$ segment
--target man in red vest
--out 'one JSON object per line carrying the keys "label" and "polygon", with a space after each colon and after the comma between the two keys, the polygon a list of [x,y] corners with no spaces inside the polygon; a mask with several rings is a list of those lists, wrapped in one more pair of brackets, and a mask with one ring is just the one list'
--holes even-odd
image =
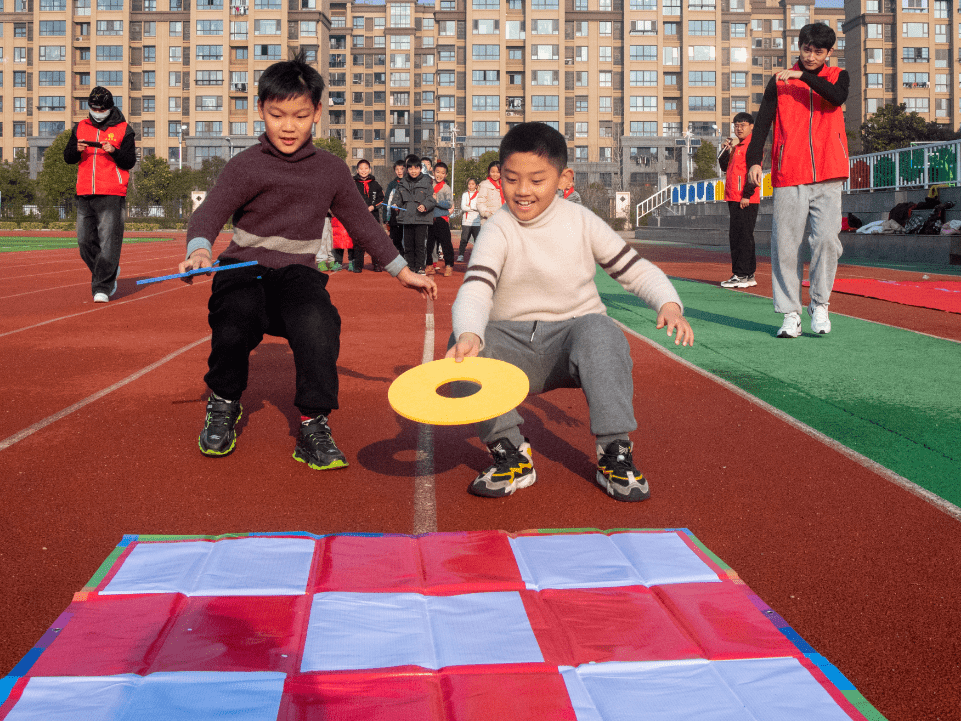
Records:
{"label": "man in red vest", "polygon": [[91,91],[88,100],[89,116],[75,125],[64,151],[64,161],[69,164],[79,164],[77,180],[77,230],[80,255],[91,271],[94,303],[106,303],[116,290],[124,226],[125,202],[130,170],[136,163],[135,136],[120,110],[115,107],[112,95],[108,89],[98,86]]}
{"label": "man in red vest", "polygon": [[756,185],[761,185],[763,148],[770,126],[775,125],[771,170],[774,201],[771,247],[774,308],[785,316],[783,324],[777,333],[778,338],[796,338],[801,335],[801,279],[803,264],[799,251],[807,228],[812,257],[809,272],[811,301],[807,308],[813,334],[828,334],[831,329],[828,305],[842,247],[838,237],[842,220],[841,190],[849,172],[848,150],[842,106],[847,99],[850,79],[847,71],[826,65],[836,41],[836,35],[828,25],[817,23],[804,26],[799,32],[800,58],[793,68],[777,72],[768,83],[755,122],[755,131],[747,151],[748,178]]}
{"label": "man in red vest", "polygon": [[730,218],[729,229],[729,240],[732,263],[732,277],[719,284],[726,288],[745,288],[758,285],[755,278],[756,266],[756,257],[754,233],[760,201],[760,188],[747,179],[746,153],[750,143],[753,129],[753,116],[745,112],[740,112],[734,116],[732,124],[737,144],[728,139],[722,145],[718,160],[719,166],[726,174],[724,198],[728,205]]}

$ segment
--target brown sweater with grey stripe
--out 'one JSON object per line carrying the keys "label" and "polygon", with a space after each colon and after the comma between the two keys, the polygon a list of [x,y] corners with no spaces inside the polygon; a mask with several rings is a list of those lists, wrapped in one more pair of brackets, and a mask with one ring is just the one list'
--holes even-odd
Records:
{"label": "brown sweater with grey stripe", "polygon": [[475,333],[483,340],[488,321],[561,321],[589,314],[607,314],[594,281],[597,263],[626,289],[657,311],[667,302],[674,302],[683,308],[679,296],[667,277],[660,269],[641,257],[606,223],[588,208],[557,197],[544,213],[529,222],[518,221],[505,205],[495,212],[484,225],[475,245],[465,277],[453,307],[453,328],[456,338],[465,332]]}
{"label": "brown sweater with grey stripe", "polygon": [[290,155],[279,152],[263,134],[259,144],[248,148],[227,163],[210,192],[191,218],[187,228],[188,255],[199,248],[210,248],[225,223],[232,217],[235,230],[233,240],[222,255],[241,261],[255,261],[266,267],[278,268],[294,264],[315,266],[328,209],[343,223],[354,243],[364,248],[378,264],[395,276],[406,266],[381,225],[375,221],[357,190],[349,169],[341,159],[308,143]]}

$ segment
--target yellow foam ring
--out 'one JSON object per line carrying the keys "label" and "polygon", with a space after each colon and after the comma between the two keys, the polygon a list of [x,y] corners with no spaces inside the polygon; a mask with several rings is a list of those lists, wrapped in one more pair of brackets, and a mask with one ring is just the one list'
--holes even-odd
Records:
{"label": "yellow foam ring", "polygon": [[[388,400],[392,408],[403,417],[422,423],[437,425],[457,425],[473,423],[494,418],[513,409],[525,399],[529,391],[529,380],[524,372],[510,363],[489,358],[473,357],[458,363],[452,358],[433,361],[410,369],[395,379],[388,390]],[[438,394],[437,390],[446,384],[458,381],[467,381],[480,385],[480,390],[465,398],[447,398]]]}

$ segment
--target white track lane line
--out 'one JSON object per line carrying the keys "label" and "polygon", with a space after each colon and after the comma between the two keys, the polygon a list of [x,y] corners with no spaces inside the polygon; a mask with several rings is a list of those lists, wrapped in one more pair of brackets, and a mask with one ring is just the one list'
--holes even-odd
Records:
{"label": "white track lane line", "polygon": [[66,408],[24,429],[0,442],[0,452],[35,433],[43,429],[132,382],[138,379],[180,355],[194,348],[211,340],[212,336],[208,335],[181,348],[114,384],[97,392]]}
{"label": "white track lane line", "polygon": [[[113,301],[107,304],[98,304],[99,306],[92,309],[55,318],[31,325],[1,333],[0,338],[36,328],[52,323],[73,318],[91,313],[104,311],[133,302],[137,302],[150,299],[160,295],[189,288],[192,285],[181,284],[180,287],[172,288],[167,290],[136,297],[128,300],[123,300]],[[193,286],[200,285],[211,282],[210,280],[204,280],[200,281],[194,280]]]}
{"label": "white track lane line", "polygon": [[[0,283],[10,281],[21,282],[23,279],[43,277],[67,273],[81,273],[85,275],[89,275],[89,269],[88,271],[81,260],[79,264],[71,262],[70,267],[27,275],[22,275],[0,276]],[[174,259],[176,262],[173,267],[179,262],[178,258],[182,259],[183,253],[175,256],[155,256],[144,258],[131,258],[126,256],[122,259],[121,266],[121,270],[129,264],[151,262],[152,267],[156,261]],[[158,272],[158,274],[167,274]],[[0,268],[1,271],[6,269]],[[127,276],[129,280],[129,272]]]}
{"label": "white track lane line", "polygon": [[853,461],[922,499],[956,520],[961,521],[961,508],[896,473],[787,414],[726,380],[707,371],[680,357],[653,341],[631,329],[619,321],[615,321],[627,333],[639,339],[684,366],[709,379],[742,398],[748,401]]}
{"label": "white track lane line", "polygon": [[[416,467],[414,483],[414,505],[413,534],[437,532],[437,523],[434,466],[433,426],[422,422],[418,429],[418,439],[416,455]],[[422,364],[434,360],[435,329],[434,314],[434,302],[428,299],[425,320],[425,329]]]}

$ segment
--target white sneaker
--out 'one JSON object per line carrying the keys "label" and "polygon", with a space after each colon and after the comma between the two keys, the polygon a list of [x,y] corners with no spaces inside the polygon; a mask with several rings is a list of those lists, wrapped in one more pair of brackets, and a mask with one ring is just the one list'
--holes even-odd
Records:
{"label": "white sneaker", "polygon": [[109,296],[104,293],[96,293],[93,299],[94,303],[105,303],[109,302]]}
{"label": "white sneaker", "polygon": [[777,338],[797,338],[802,334],[801,325],[801,321],[799,313],[795,312],[784,314],[784,321],[777,334]]}
{"label": "white sneaker", "polygon": [[811,319],[811,329],[814,334],[828,334],[831,330],[831,322],[829,318],[828,308],[828,304],[816,304],[812,300],[807,309]]}

